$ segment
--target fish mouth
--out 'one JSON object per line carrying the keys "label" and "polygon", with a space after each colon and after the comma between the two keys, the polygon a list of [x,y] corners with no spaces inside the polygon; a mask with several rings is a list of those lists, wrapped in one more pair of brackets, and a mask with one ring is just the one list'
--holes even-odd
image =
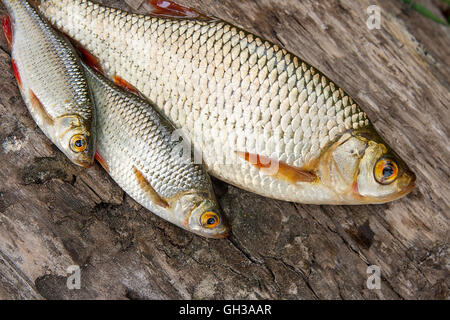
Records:
{"label": "fish mouth", "polygon": [[[358,186],[356,182],[353,185],[353,195],[358,197],[359,200],[358,203],[351,203],[354,204],[381,204],[397,200],[405,196],[411,192],[414,188],[416,184],[416,176],[413,172],[409,171],[405,174],[410,178],[406,180],[404,186],[402,186],[398,192],[382,197],[364,196],[359,193]],[[344,203],[339,203],[342,204]]]}
{"label": "fish mouth", "polygon": [[92,161],[84,160],[84,161],[82,160],[78,160],[80,161],[75,161],[75,162],[77,165],[87,169],[88,168],[92,167],[94,162]]}
{"label": "fish mouth", "polygon": [[401,188],[401,191],[381,200],[380,203],[383,203],[393,201],[401,198],[405,196],[411,192],[414,188],[416,184],[416,176],[413,172],[409,171],[410,172],[406,173],[410,178],[408,183],[405,187]]}
{"label": "fish mouth", "polygon": [[229,237],[230,233],[230,229],[228,228],[227,227],[226,231],[220,234],[217,234],[213,236],[213,238],[218,239],[224,239]]}
{"label": "fish mouth", "polygon": [[410,177],[410,181],[408,185],[405,188],[405,189],[400,193],[402,197],[403,196],[411,192],[414,188],[416,184],[416,175],[412,172],[408,172],[408,174]]}
{"label": "fish mouth", "polygon": [[231,229],[227,223],[226,225],[220,226],[216,229],[211,229],[210,232],[209,232],[205,230],[198,230],[198,231],[188,228],[189,231],[192,231],[203,237],[213,239],[224,239],[229,237],[231,230]]}
{"label": "fish mouth", "polygon": [[211,229],[210,232],[203,230],[194,230],[188,227],[186,228],[187,230],[195,233],[205,238],[214,239],[223,239],[228,238],[231,232],[231,228],[227,225],[224,225],[217,230]]}
{"label": "fish mouth", "polygon": [[228,238],[230,234],[230,230],[228,230],[222,233],[212,234],[208,234],[200,233],[198,234],[206,238],[215,239],[223,239]]}

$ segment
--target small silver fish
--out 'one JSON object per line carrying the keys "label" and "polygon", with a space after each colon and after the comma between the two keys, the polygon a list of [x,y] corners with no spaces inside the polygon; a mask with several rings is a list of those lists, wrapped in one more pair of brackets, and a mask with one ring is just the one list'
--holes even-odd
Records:
{"label": "small silver fish", "polygon": [[76,51],[67,39],[58,32],[54,30],[48,22],[37,13],[36,9],[26,0],[2,0],[10,16],[3,18],[3,29],[8,42],[12,49],[12,65],[23,98],[34,120],[49,139],[75,164],[85,167],[92,165],[95,153],[95,113],[86,78]]}
{"label": "small silver fish", "polygon": [[85,65],[88,82],[91,88],[96,105],[98,142],[96,158],[105,169],[124,191],[143,206],[164,219],[180,227],[205,237],[216,238],[222,238],[228,235],[229,230],[215,197],[210,179],[202,165],[194,164],[189,157],[183,158],[178,151],[181,145],[176,139],[175,129],[172,124],[156,111],[153,105],[137,96],[120,88]]}

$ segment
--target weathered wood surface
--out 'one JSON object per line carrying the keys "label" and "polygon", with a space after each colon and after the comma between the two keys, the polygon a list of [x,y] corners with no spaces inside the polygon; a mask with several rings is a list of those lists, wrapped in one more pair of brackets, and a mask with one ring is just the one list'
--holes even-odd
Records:
{"label": "weathered wood surface", "polygon": [[[12,72],[5,39],[1,37],[0,66],[0,221],[0,298],[38,299],[42,298],[153,299],[256,298],[281,299],[448,299],[449,277],[449,146],[449,88],[450,42],[449,29],[435,23],[412,11],[400,1],[362,0],[299,1],[293,0],[184,0],[180,2],[243,27],[284,46],[321,70],[342,87],[359,102],[385,138],[418,175],[418,186],[409,196],[389,204],[364,206],[322,206],[302,205],[267,199],[215,181],[216,192],[234,231],[228,240],[207,240],[179,229],[148,212],[126,196],[98,165],[86,170],[74,167],[47,140],[31,119],[20,97]],[[66,268],[71,265],[81,265],[82,290],[66,289]],[[368,30],[366,8],[374,3],[382,9],[381,30]],[[368,265],[380,265],[382,280],[380,290],[369,290],[366,285]],[[131,11],[121,0],[102,1]],[[423,1],[438,14],[437,1]]]}

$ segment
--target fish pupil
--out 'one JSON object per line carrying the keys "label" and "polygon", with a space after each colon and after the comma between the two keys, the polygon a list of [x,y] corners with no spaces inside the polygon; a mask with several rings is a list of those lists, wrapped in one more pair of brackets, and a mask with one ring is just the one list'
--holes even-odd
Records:
{"label": "fish pupil", "polygon": [[212,217],[207,220],[207,224],[210,225],[214,224],[216,222],[215,218]]}
{"label": "fish pupil", "polygon": [[75,141],[75,146],[79,148],[81,148],[84,144],[82,140],[80,139]]}
{"label": "fish pupil", "polygon": [[394,173],[394,171],[392,167],[391,166],[387,166],[383,168],[383,175],[386,179],[387,178],[391,177]]}

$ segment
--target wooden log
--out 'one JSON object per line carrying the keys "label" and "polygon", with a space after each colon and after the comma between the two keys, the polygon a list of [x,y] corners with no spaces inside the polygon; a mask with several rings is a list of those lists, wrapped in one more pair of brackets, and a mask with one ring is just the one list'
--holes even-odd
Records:
{"label": "wooden log", "polygon": [[[315,66],[341,86],[361,104],[380,133],[418,175],[418,187],[404,199],[382,205],[352,206],[312,206],[272,200],[249,193],[215,180],[216,193],[234,231],[227,240],[207,240],[179,229],[145,210],[126,195],[98,165],[86,170],[75,167],[48,141],[32,120],[22,101],[13,76],[5,38],[1,37],[0,66],[0,231],[0,299],[178,299],[448,299],[449,207],[449,167],[450,37],[448,28],[428,20],[400,1],[362,0],[299,1],[295,0],[179,0],[183,4],[243,27],[286,48]],[[66,285],[67,267],[77,264],[81,269],[81,290],[69,290]],[[367,8],[374,3],[382,10],[381,29],[369,30]],[[367,288],[368,266],[380,266],[381,289]],[[435,14],[440,14],[436,1],[423,1]],[[100,1],[133,11],[120,0]],[[147,9],[134,6],[139,12]]]}

